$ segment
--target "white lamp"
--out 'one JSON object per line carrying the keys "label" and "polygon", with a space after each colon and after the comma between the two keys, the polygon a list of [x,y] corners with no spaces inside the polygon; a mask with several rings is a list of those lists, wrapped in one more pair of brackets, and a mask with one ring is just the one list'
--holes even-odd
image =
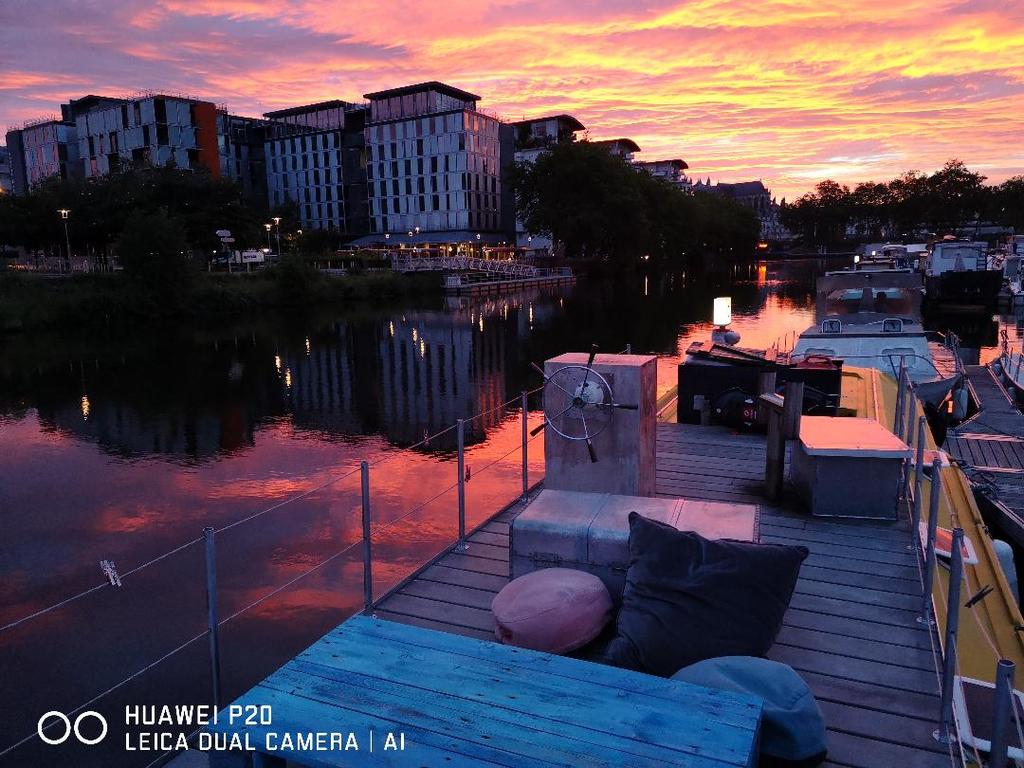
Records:
{"label": "white lamp", "polygon": [[727,328],[731,321],[731,297],[716,297],[713,302],[713,315],[712,322],[716,326],[712,331],[712,342],[721,344],[734,345],[740,340],[740,335],[736,332]]}
{"label": "white lamp", "polygon": [[713,324],[722,327],[729,325],[731,322],[731,297],[716,297],[713,302]]}

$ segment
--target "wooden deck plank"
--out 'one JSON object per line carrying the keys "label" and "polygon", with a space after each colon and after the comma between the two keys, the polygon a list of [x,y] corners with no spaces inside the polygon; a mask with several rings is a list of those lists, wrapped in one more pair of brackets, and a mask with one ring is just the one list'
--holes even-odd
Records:
{"label": "wooden deck plank", "polygon": [[907,691],[898,692],[891,688],[872,683],[842,678],[803,669],[799,674],[811,689],[816,699],[841,703],[854,703],[860,708],[900,717],[911,717],[935,722],[938,716],[939,701],[937,696]]}
{"label": "wooden deck plank", "polygon": [[378,608],[374,610],[374,615],[380,618],[399,623],[456,634],[483,640],[494,640],[493,631],[485,631],[425,618],[390,611]]}
{"label": "wooden deck plank", "polygon": [[921,593],[920,580],[856,573],[817,566],[805,562],[801,569],[801,579],[816,581],[829,584],[852,586],[863,586],[867,588],[908,595],[919,598]]}
{"label": "wooden deck plank", "polygon": [[883,590],[870,589],[858,586],[832,584],[827,582],[821,582],[811,579],[800,578],[797,583],[795,592],[802,594],[838,599],[867,606],[881,606],[908,610],[917,615],[921,605],[921,599],[916,595],[896,593]]}
{"label": "wooden deck plank", "polygon": [[508,574],[497,576],[492,574],[466,570],[440,565],[431,565],[421,573],[420,578],[424,580],[490,591],[499,591],[509,581]]}
{"label": "wooden deck plank", "polygon": [[907,747],[917,747],[943,755],[948,756],[947,748],[931,737],[935,726],[933,722],[916,718],[904,717],[894,717],[887,714],[865,709],[850,704],[821,700],[819,704],[827,722],[834,723],[833,731],[890,743]]}
{"label": "wooden deck plank", "polygon": [[833,654],[873,661],[896,664],[900,666],[934,672],[935,664],[930,652],[919,648],[895,645],[883,639],[871,640],[860,638],[852,638],[827,632],[805,629],[786,624],[781,628],[777,641],[790,646],[828,652]]}
{"label": "wooden deck plank", "polygon": [[483,631],[493,630],[493,620],[490,610],[479,609],[447,602],[413,596],[400,592],[391,596],[386,603],[387,610],[421,618],[440,620],[450,624]]}
{"label": "wooden deck plank", "polygon": [[457,552],[451,552],[438,559],[437,564],[459,569],[507,577],[508,573],[508,563],[477,557],[470,557],[465,554]]}
{"label": "wooden deck plank", "polygon": [[863,682],[903,691],[937,695],[937,680],[934,672],[871,661],[777,643],[768,654],[768,658],[788,664],[795,669]]}
{"label": "wooden deck plank", "polygon": [[881,640],[892,644],[928,651],[932,648],[930,636],[919,628],[902,627],[880,624],[846,616],[840,616],[805,610],[791,606],[784,618],[784,626],[788,626],[824,632],[856,639]]}
{"label": "wooden deck plank", "polygon": [[496,592],[487,591],[465,587],[422,580],[417,580],[402,588],[398,594],[409,595],[426,599],[437,600],[463,606],[489,611]]}
{"label": "wooden deck plank", "polygon": [[898,549],[884,549],[860,547],[856,544],[838,544],[815,541],[812,537],[790,535],[774,531],[762,536],[762,540],[790,544],[805,544],[816,554],[846,560],[852,559],[861,562],[886,564],[910,568],[916,572],[917,564],[915,553],[902,548]]}
{"label": "wooden deck plank", "polygon": [[829,758],[844,765],[868,768],[875,768],[879,766],[890,766],[902,768],[950,768],[950,759],[948,754],[941,754],[919,747],[915,748],[892,744],[830,730],[828,736]]}

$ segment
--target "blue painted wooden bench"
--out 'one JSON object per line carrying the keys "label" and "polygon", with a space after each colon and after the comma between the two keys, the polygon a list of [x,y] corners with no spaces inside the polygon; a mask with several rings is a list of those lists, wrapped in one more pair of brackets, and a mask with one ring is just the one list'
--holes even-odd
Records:
{"label": "blue painted wooden bench", "polygon": [[[228,707],[210,730],[247,739],[257,765],[283,765],[284,759],[306,766],[386,767],[451,766],[566,766],[654,768],[681,766],[708,768],[756,765],[761,700],[587,662],[359,616],[346,621],[234,702],[235,721],[228,723]],[[317,750],[309,744],[285,744],[284,735],[312,733],[338,733],[351,748],[351,732],[359,749]],[[270,707],[268,723],[249,713],[261,705]],[[326,735],[319,746],[330,745]]]}

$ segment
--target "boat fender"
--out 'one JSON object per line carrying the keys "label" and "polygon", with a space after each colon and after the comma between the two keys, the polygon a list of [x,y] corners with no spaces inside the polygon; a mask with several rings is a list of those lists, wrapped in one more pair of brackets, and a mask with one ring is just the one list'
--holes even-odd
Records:
{"label": "boat fender", "polygon": [[996,539],[992,539],[992,545],[1009,586],[1015,599],[1019,604],[1019,595],[1017,575],[1015,564],[1014,552],[1010,544],[1004,540]]}
{"label": "boat fender", "polygon": [[968,393],[966,387],[961,384],[953,393],[953,416],[958,423],[966,418],[968,410]]}

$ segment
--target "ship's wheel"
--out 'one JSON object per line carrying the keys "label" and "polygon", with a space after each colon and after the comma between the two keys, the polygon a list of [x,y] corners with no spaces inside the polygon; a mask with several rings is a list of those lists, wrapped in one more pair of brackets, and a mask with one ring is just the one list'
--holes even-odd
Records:
{"label": "ship's wheel", "polygon": [[536,364],[531,365],[544,377],[544,421],[530,433],[534,436],[547,427],[561,438],[574,441],[585,441],[591,461],[596,463],[598,459],[592,440],[608,427],[616,409],[638,410],[638,404],[623,404],[616,402],[612,387],[606,377],[592,369],[598,346],[593,345],[586,365],[572,364],[563,366],[549,376]]}

